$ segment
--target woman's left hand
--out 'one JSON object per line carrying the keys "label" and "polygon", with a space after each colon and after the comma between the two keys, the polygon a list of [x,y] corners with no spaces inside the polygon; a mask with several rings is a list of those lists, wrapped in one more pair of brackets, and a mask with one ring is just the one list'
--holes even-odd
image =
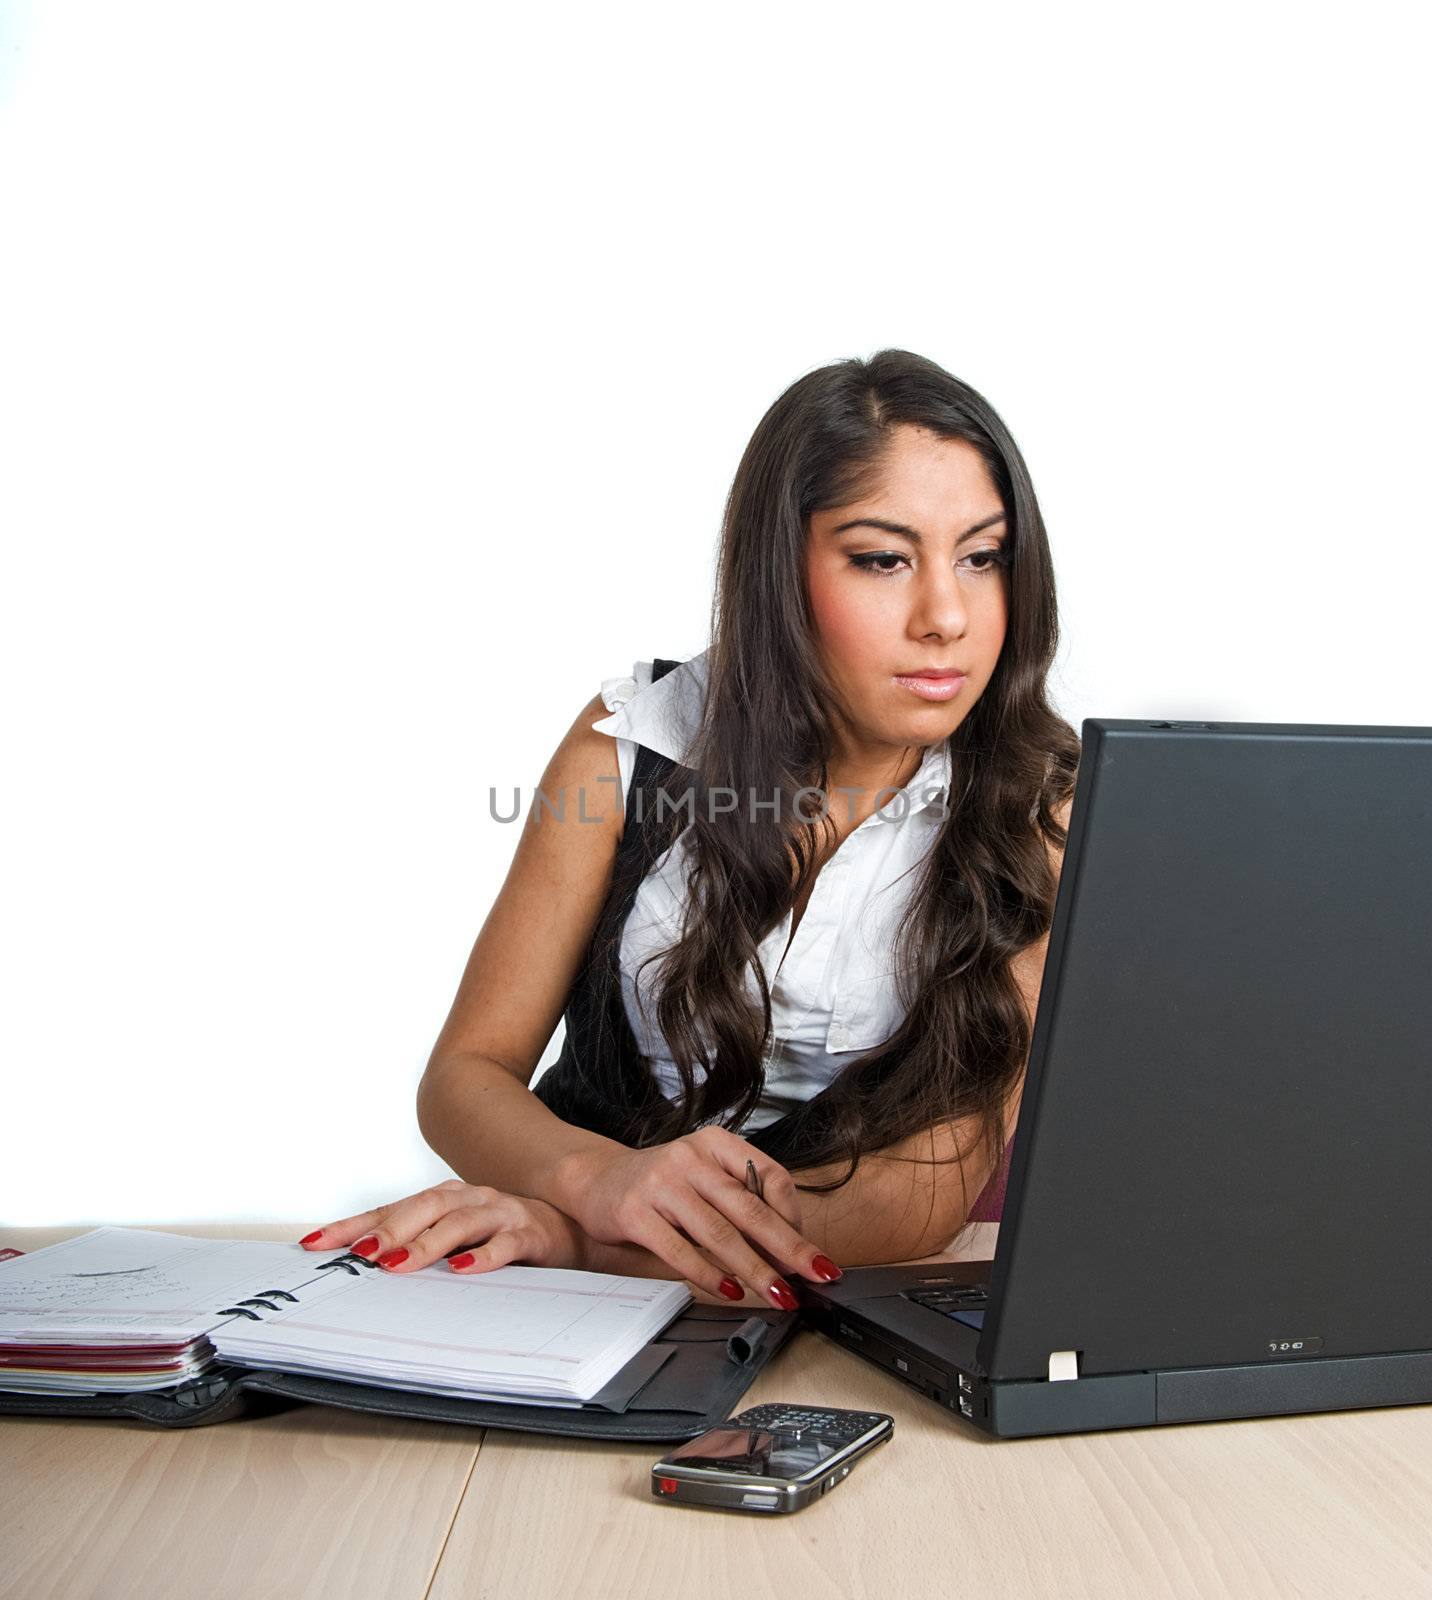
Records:
{"label": "woman's left hand", "polygon": [[584,1269],[584,1233],[576,1222],[548,1202],[465,1183],[455,1178],[392,1203],[324,1226],[299,1242],[314,1253],[346,1248],[389,1270],[408,1274],[460,1251],[447,1265],[454,1271],[477,1273],[514,1263],[551,1267]]}

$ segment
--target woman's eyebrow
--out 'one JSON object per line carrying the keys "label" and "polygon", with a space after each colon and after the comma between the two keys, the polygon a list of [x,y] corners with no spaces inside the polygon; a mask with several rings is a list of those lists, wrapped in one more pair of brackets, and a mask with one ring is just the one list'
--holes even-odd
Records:
{"label": "woman's eyebrow", "polygon": [[[880,518],[856,518],[842,523],[831,530],[834,536],[850,529],[864,526],[904,536],[917,545],[922,544],[922,536],[918,531],[904,524]],[[1001,511],[970,527],[960,538],[959,544],[997,523],[1005,520],[1005,513]]]}

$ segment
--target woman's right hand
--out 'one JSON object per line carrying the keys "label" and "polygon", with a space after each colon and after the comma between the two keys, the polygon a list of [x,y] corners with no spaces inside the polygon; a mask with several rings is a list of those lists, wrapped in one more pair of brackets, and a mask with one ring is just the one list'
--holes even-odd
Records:
{"label": "woman's right hand", "polygon": [[[711,1293],[731,1296],[721,1281],[726,1273],[781,1309],[794,1310],[800,1305],[790,1286],[759,1251],[814,1282],[830,1282],[842,1276],[840,1269],[799,1233],[800,1197],[790,1172],[730,1130],[710,1126],[659,1146],[586,1154],[566,1208],[589,1236],[606,1244],[636,1243],[653,1253],[683,1277]],[[745,1186],[747,1161],[754,1162],[765,1196],[761,1198]]]}

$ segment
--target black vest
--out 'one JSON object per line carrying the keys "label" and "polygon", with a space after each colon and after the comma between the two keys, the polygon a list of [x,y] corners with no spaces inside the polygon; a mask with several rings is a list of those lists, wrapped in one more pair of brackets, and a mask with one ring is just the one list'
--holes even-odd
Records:
{"label": "black vest", "polygon": [[[645,1135],[654,1113],[667,1105],[666,1099],[637,1045],[623,1005],[618,968],[620,937],[641,883],[673,836],[673,808],[693,780],[691,770],[647,747],[638,744],[622,837],[616,854],[612,886],[564,1008],[565,1038],[559,1057],[539,1079],[532,1092],[559,1117],[636,1149],[652,1141]],[[787,1167],[812,1164],[811,1155],[826,1151],[832,1128],[832,1085],[766,1127],[742,1132],[741,1137]],[[877,1058],[864,1058],[859,1069],[861,1090],[875,1093],[898,1057],[883,1051]],[[653,682],[681,663],[660,658],[653,663]],[[664,786],[670,798],[664,812],[659,808],[657,791]]]}

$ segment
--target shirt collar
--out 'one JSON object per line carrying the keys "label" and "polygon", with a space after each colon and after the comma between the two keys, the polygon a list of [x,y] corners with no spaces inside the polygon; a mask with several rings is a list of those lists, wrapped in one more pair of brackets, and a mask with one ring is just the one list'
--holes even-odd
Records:
{"label": "shirt collar", "polygon": [[[617,710],[590,725],[595,730],[633,741],[685,766],[700,726],[708,675],[708,651],[704,651],[633,693]],[[876,822],[895,822],[921,811],[948,792],[952,768],[948,738],[927,747],[917,772],[899,792],[884,794],[883,805],[872,815]]]}

